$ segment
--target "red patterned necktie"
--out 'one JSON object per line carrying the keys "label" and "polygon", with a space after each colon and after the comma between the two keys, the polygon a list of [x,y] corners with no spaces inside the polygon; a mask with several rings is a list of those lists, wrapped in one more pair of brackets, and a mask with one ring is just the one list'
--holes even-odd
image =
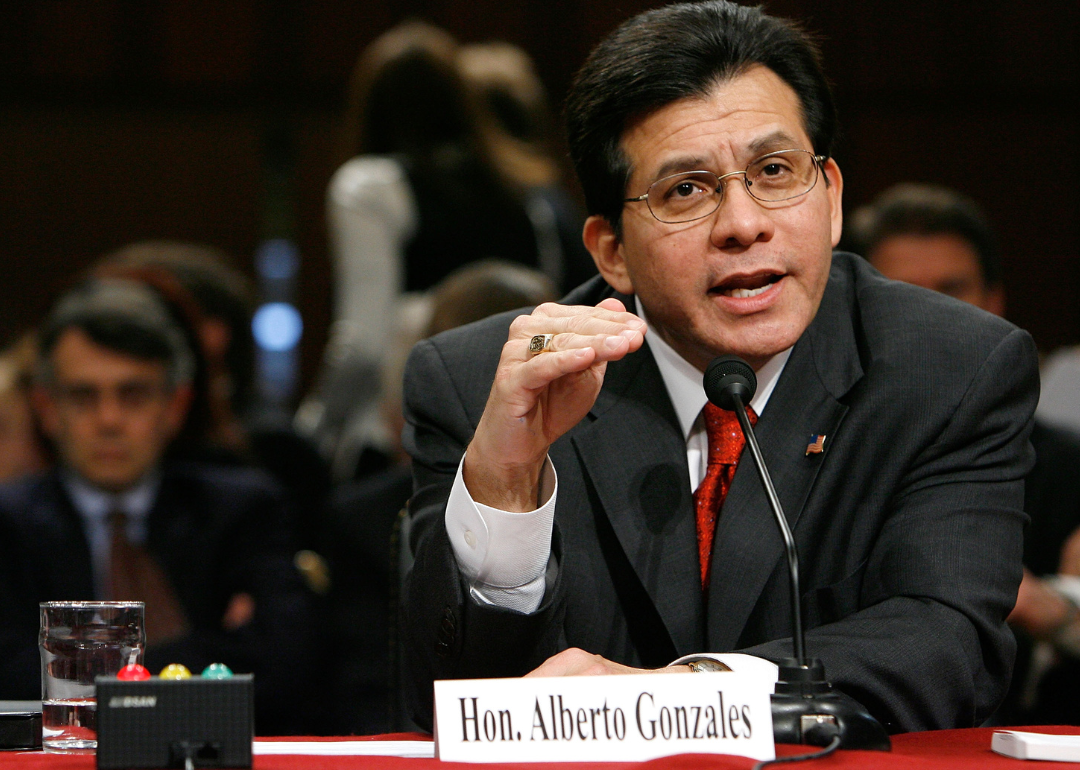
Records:
{"label": "red patterned necktie", "polygon": [[[711,555],[717,518],[735,473],[745,442],[736,414],[708,402],[702,411],[708,438],[708,457],[706,474],[694,494],[700,569],[703,591],[708,586]],[[757,415],[748,405],[746,410],[751,425],[756,425]]]}
{"label": "red patterned necktie", "polygon": [[148,644],[172,641],[185,635],[188,630],[187,620],[171,582],[160,565],[144,547],[132,543],[127,536],[127,515],[122,511],[115,511],[109,515],[112,533],[111,542],[109,587],[109,598],[116,600],[140,600],[145,602],[145,625]]}

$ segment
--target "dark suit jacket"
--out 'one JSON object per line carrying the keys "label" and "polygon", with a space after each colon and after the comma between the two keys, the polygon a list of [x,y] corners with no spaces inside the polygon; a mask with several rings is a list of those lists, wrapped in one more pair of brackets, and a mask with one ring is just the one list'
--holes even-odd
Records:
{"label": "dark suit jacket", "polygon": [[[867,706],[890,731],[971,726],[987,716],[1005,692],[1015,644],[1003,620],[1013,604],[1021,574],[1023,477],[1033,461],[1028,436],[1037,394],[1036,354],[1030,337],[1010,324],[952,299],[885,279],[856,256],[836,252],[820,310],[793,351],[757,426],[757,434],[800,551],[808,653],[823,660],[831,681]],[[550,586],[537,613],[527,616],[468,601],[442,521],[457,464],[484,407],[511,315],[504,315],[424,341],[414,351],[406,374],[406,445],[414,458],[416,489],[411,506],[416,557],[402,608],[416,719],[430,719],[432,679],[520,675],[564,647],[575,646],[633,666],[660,666],[687,652],[740,650],[772,659],[791,656],[787,569],[780,536],[752,462],[741,462],[718,520],[708,595],[700,590],[692,500],[683,435],[649,347],[608,366],[603,388],[590,414],[549,450],[559,480]],[[568,296],[566,303],[593,304],[613,291],[593,281]],[[810,434],[826,434],[824,454],[805,455]]]}
{"label": "dark suit jacket", "polygon": [[[1064,542],[1080,524],[1080,433],[1035,419],[1030,439],[1036,454],[1035,466],[1025,479],[1025,509],[1031,520],[1024,537],[1024,565],[1037,575],[1057,574]],[[1080,724],[1080,706],[1076,694],[1080,689],[1080,660],[1063,654],[1048,671],[1041,670],[1034,702],[1027,704],[1025,694],[1031,687],[1031,668],[1034,640],[1023,630],[1015,629],[1018,648],[1013,680],[1006,698],[994,719],[995,723],[1004,725],[1059,724]]]}
{"label": "dark suit jacket", "polygon": [[329,637],[323,647],[335,660],[335,674],[322,688],[328,707],[322,720],[328,735],[367,734],[391,732],[391,703],[398,699],[391,689],[391,624],[397,613],[392,611],[391,597],[396,598],[400,580],[397,571],[395,526],[412,490],[411,468],[394,465],[363,479],[342,484],[334,491],[327,506],[325,540],[318,549],[328,560],[333,578],[327,600]]}
{"label": "dark suit jacket", "polygon": [[1057,574],[1062,547],[1067,539],[1080,524],[1080,435],[1070,430],[1035,419],[1030,441],[1036,453],[1036,464],[1025,481],[1025,511],[1031,516],[1031,522],[1025,533],[1024,563],[1036,575]]}
{"label": "dark suit jacket", "polygon": [[[314,627],[310,599],[292,564],[293,551],[284,520],[283,497],[278,487],[259,471],[193,463],[171,463],[165,465],[160,491],[148,519],[148,548],[169,575],[192,629],[188,637],[147,649],[146,666],[154,673],[171,662],[183,663],[197,675],[210,662],[224,662],[235,671],[256,673],[256,729],[263,735],[308,728],[296,723],[310,672]],[[52,600],[86,600],[95,599],[90,553],[79,517],[55,473],[0,487],[0,697],[35,700],[41,692],[37,644],[38,602]],[[231,597],[241,591],[253,595],[256,615],[248,626],[227,634],[220,625]]]}

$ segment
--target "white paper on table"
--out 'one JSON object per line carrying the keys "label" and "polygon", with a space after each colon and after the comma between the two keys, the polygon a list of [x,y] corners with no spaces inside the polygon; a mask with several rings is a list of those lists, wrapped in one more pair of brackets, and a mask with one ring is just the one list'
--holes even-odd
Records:
{"label": "white paper on table", "polygon": [[324,756],[390,756],[416,758],[434,758],[434,743],[430,741],[265,741],[254,740],[253,745],[253,755],[301,755]]}
{"label": "white paper on table", "polygon": [[994,752],[1019,759],[1080,762],[1080,735],[1056,735],[1007,730],[994,731],[991,747]]}

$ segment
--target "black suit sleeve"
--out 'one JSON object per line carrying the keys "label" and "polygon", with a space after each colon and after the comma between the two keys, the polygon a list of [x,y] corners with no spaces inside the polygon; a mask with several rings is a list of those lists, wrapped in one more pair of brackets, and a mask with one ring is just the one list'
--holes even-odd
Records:
{"label": "black suit sleeve", "polygon": [[[858,580],[850,580],[856,610],[840,620],[816,627],[808,633],[808,653],[823,660],[832,682],[861,701],[893,732],[981,723],[1005,694],[1016,646],[1004,619],[1014,605],[1020,579],[1024,521],[1022,480],[1034,460],[1028,437],[1037,395],[1036,353],[1029,335],[1018,330],[1006,335],[984,362],[943,432],[919,454],[890,503],[891,507]],[[790,639],[754,646],[744,651],[773,659],[790,656]]]}
{"label": "black suit sleeve", "polygon": [[27,596],[33,596],[29,587],[25,584],[23,571],[19,569],[22,562],[21,554],[25,547],[16,528],[7,522],[7,512],[0,508],[0,619],[0,681],[0,699],[31,700],[41,697],[40,661],[37,646],[38,608],[34,602],[25,600]]}
{"label": "black suit sleeve", "polygon": [[[406,378],[406,413],[405,446],[414,459],[415,492],[409,503],[411,548],[417,557],[405,581],[401,610],[402,634],[406,655],[406,698],[414,719],[423,727],[431,727],[433,680],[454,678],[520,676],[559,650],[554,637],[559,622],[561,587],[555,578],[536,613],[528,615],[480,604],[469,598],[467,585],[461,577],[444,523],[446,503],[460,461],[474,428],[465,404],[456,396],[462,383],[453,383],[437,348],[427,341],[420,343],[411,355]],[[558,560],[558,535],[553,535],[553,554]]]}
{"label": "black suit sleeve", "polygon": [[1025,510],[1032,520],[1025,534],[1024,565],[1037,575],[1057,574],[1063,545],[1080,524],[1080,435],[1070,430],[1036,420],[1032,432],[1031,441],[1037,456],[1036,465],[1025,480]]}

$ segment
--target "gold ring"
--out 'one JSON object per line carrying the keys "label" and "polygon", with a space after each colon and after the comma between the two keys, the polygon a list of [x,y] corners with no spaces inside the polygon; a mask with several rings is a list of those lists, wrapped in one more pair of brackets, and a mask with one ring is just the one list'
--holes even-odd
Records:
{"label": "gold ring", "polygon": [[551,344],[554,334],[542,334],[531,337],[529,344],[529,354],[536,355],[546,352],[553,352]]}

